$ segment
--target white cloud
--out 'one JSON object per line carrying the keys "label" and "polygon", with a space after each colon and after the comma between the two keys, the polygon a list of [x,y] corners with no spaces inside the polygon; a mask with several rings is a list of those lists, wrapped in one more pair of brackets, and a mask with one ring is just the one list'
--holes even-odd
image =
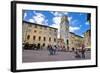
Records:
{"label": "white cloud", "polygon": [[53,27],[58,29],[58,25],[57,24],[53,24],[49,26],[52,27]]}
{"label": "white cloud", "polygon": [[48,19],[47,19],[44,17],[46,16],[41,13],[39,13],[35,11],[32,12],[35,14],[32,18],[28,20],[30,22],[39,24],[44,25],[48,25]]}
{"label": "white cloud", "polygon": [[44,25],[48,25],[48,19],[47,19],[45,20],[44,21]]}
{"label": "white cloud", "polygon": [[84,34],[79,35],[82,37],[84,37]]}
{"label": "white cloud", "polygon": [[[68,12],[58,11],[51,11],[50,13],[54,15],[53,19],[52,17],[53,24],[49,26],[53,27],[58,28],[59,31],[60,27],[61,17],[64,15],[68,15]],[[73,19],[71,18],[73,17],[69,17],[69,20]]]}
{"label": "white cloud", "polygon": [[74,20],[69,23],[72,25],[76,25],[78,21],[79,20]]}
{"label": "white cloud", "polygon": [[36,14],[36,11],[33,11],[33,14]]}
{"label": "white cloud", "polygon": [[27,14],[25,11],[24,16],[24,20],[26,18]]}
{"label": "white cloud", "polygon": [[43,13],[38,13],[35,11],[32,12],[35,14],[30,20],[29,18],[29,22],[35,23],[43,25],[48,25],[48,19],[45,18],[45,15],[41,14]]}
{"label": "white cloud", "polygon": [[29,19],[29,22],[35,23],[35,21],[33,19]]}
{"label": "white cloud", "polygon": [[60,27],[61,17],[56,16],[56,18],[55,16],[52,20],[53,22],[52,26],[51,24],[50,26],[58,29],[58,33],[57,37],[59,37],[60,33]]}
{"label": "white cloud", "polygon": [[64,15],[67,15],[69,13],[65,12],[59,12],[61,11],[57,12],[55,11],[53,12],[52,10],[51,14],[53,14],[55,16],[59,16],[60,17]]}
{"label": "white cloud", "polygon": [[61,16],[63,15],[59,12],[51,12],[51,14],[53,14],[55,16]]}
{"label": "white cloud", "polygon": [[84,14],[82,13],[79,14],[80,16]]}
{"label": "white cloud", "polygon": [[88,25],[89,25],[89,21],[86,21],[85,24]]}
{"label": "white cloud", "polygon": [[63,15],[68,15],[68,12],[61,12],[65,14]]}
{"label": "white cloud", "polygon": [[82,27],[82,25],[79,26]]}
{"label": "white cloud", "polygon": [[35,13],[35,16],[33,16],[34,21],[39,24],[43,24],[43,23],[45,20],[45,16],[41,13]]}
{"label": "white cloud", "polygon": [[58,24],[53,24],[49,26],[52,27],[59,29],[58,30],[58,34],[57,36],[59,39],[60,35],[60,25]]}
{"label": "white cloud", "polygon": [[[54,16],[52,20],[53,22],[52,26],[51,24],[50,26],[58,29],[59,31],[60,29],[61,18],[63,15],[67,15],[69,13],[67,12],[57,12],[53,11],[50,13],[54,15]],[[73,19],[71,18],[73,17],[69,17],[69,20]]]}
{"label": "white cloud", "polygon": [[68,18],[69,23],[72,19],[72,17],[68,17]]}
{"label": "white cloud", "polygon": [[58,24],[56,25],[60,24],[61,20],[61,17],[54,17],[53,19],[53,23]]}
{"label": "white cloud", "polygon": [[74,27],[70,26],[69,29],[70,32],[74,32],[80,30],[80,27]]}
{"label": "white cloud", "polygon": [[56,28],[59,28],[61,20],[61,17],[54,17],[52,21],[53,21],[53,24],[49,26]]}

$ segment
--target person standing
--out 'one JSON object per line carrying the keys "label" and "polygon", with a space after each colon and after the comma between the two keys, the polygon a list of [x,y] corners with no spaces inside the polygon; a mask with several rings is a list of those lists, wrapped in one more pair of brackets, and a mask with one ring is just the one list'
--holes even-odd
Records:
{"label": "person standing", "polygon": [[51,45],[48,45],[48,47],[49,55],[53,55],[53,49]]}
{"label": "person standing", "polygon": [[81,49],[82,58],[85,58],[85,46],[86,45],[82,44],[82,51]]}
{"label": "person standing", "polygon": [[80,53],[79,55],[79,51],[76,47],[75,56],[75,58],[81,58]]}
{"label": "person standing", "polygon": [[56,53],[56,48],[57,48],[55,44],[53,47],[53,55],[57,54]]}

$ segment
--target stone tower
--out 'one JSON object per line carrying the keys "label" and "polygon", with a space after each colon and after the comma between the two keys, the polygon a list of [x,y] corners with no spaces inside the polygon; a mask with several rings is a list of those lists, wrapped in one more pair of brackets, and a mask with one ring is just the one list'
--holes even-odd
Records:
{"label": "stone tower", "polygon": [[60,39],[62,39],[65,46],[67,45],[68,47],[68,41],[69,43],[68,38],[69,28],[69,24],[68,17],[67,16],[63,16],[61,19],[60,28]]}

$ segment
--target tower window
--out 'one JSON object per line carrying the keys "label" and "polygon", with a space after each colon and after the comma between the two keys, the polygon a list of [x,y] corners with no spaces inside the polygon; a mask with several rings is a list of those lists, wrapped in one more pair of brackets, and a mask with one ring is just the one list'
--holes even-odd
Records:
{"label": "tower window", "polygon": [[67,40],[67,46],[69,44],[69,40]]}

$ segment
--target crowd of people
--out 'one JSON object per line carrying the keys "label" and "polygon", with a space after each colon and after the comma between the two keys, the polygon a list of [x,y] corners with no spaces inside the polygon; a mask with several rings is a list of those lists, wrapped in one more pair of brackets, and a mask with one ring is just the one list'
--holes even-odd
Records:
{"label": "crowd of people", "polygon": [[[86,52],[85,47],[83,44],[81,48],[81,50],[79,50],[77,48],[74,48],[73,46],[72,51],[70,51],[75,53],[75,58],[85,58],[85,52]],[[61,48],[55,45],[49,45],[47,46],[47,50],[48,50],[49,55],[56,55],[57,52],[59,51],[62,51],[62,50],[66,49],[66,48]],[[37,46],[36,45],[33,45],[34,47],[32,47],[32,45],[29,46],[28,44],[27,44],[24,46],[24,49],[31,48],[32,49],[33,48],[34,50],[38,50],[41,49],[42,47],[40,47],[40,45]],[[67,51],[69,51],[69,47],[67,48]],[[59,48],[60,48],[60,49]],[[61,50],[60,50],[61,49]]]}
{"label": "crowd of people", "polygon": [[[86,52],[84,44],[83,44],[80,51],[76,49],[75,54],[75,58],[85,58],[85,52]],[[80,53],[81,53],[81,54],[80,55]]]}
{"label": "crowd of people", "polygon": [[[75,58],[85,58],[85,52],[86,52],[84,44],[83,44],[80,50],[76,48],[73,47],[71,52],[74,52],[75,54]],[[55,55],[58,50],[58,47],[55,45],[56,46],[48,45],[48,48],[47,46],[49,53],[49,55]],[[69,51],[69,46],[67,49],[68,53]],[[64,47],[64,49],[65,49],[65,48]],[[60,49],[60,51],[61,51],[61,50]]]}
{"label": "crowd of people", "polygon": [[[80,50],[76,48],[77,49],[74,48],[73,47],[71,52],[74,52],[75,54],[75,58],[85,58],[85,51],[86,53],[85,47],[86,46],[82,45],[81,50]],[[58,47],[56,45],[52,46],[53,45],[48,45],[47,50],[49,51],[49,55],[55,55],[58,50]]]}
{"label": "crowd of people", "polygon": [[54,46],[48,45],[47,50],[49,51],[49,55],[55,55],[57,50],[57,46],[56,45]]}

